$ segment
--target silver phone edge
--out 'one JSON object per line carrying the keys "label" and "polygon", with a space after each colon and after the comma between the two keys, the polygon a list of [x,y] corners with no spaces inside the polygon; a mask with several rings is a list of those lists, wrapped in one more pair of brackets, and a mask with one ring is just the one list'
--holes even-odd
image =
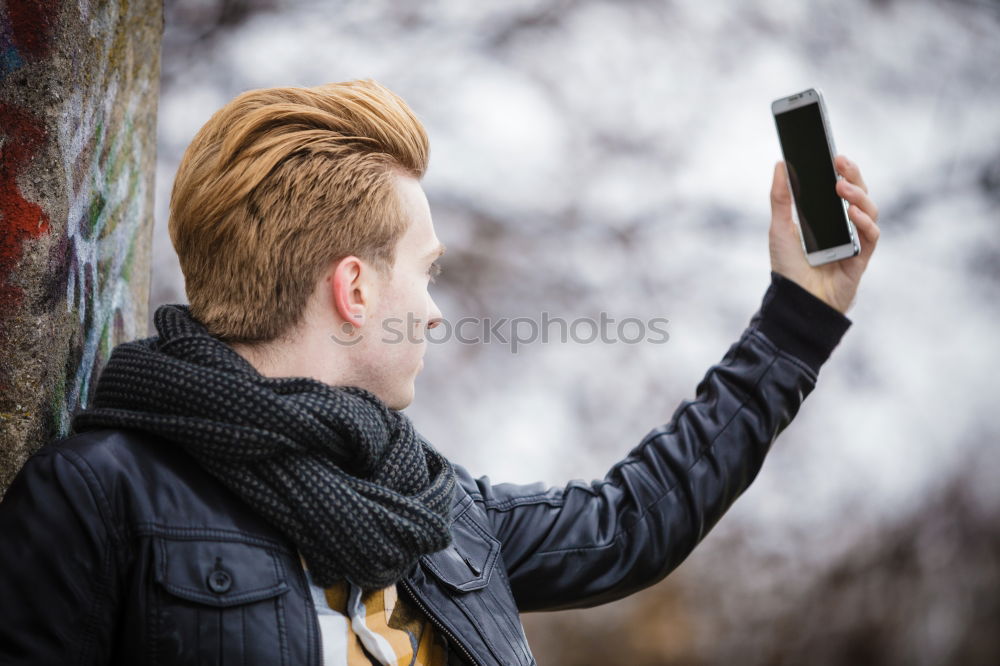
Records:
{"label": "silver phone edge", "polygon": [[[817,266],[855,256],[860,253],[860,245],[855,225],[849,216],[847,202],[842,197],[840,200],[849,229],[850,243],[820,250],[810,253],[806,248],[797,211],[797,205],[794,205],[794,194],[791,190],[787,167],[787,161],[779,139],[779,148],[782,152],[786,173],[786,182],[793,201],[792,209],[793,217],[799,232],[800,244],[810,266]],[[771,107],[772,115],[777,130],[777,114],[807,105],[811,101],[789,107],[786,100],[811,92],[815,94],[819,108],[833,168],[838,180],[843,178],[836,168],[835,159],[837,154],[829,122],[825,101],[821,88],[813,87],[772,101]],[[775,104],[786,103],[780,111],[776,110]]]}

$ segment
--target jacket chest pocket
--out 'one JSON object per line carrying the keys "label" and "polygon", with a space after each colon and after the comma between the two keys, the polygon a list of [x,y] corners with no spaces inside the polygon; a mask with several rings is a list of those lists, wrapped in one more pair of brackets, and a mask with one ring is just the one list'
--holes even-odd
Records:
{"label": "jacket chest pocket", "polygon": [[288,662],[288,647],[286,643],[284,597],[289,588],[281,559],[271,550],[262,546],[240,542],[203,539],[155,538],[153,542],[155,613],[153,619],[153,664],[241,665],[283,664]]}
{"label": "jacket chest pocket", "polygon": [[477,508],[470,500],[452,521],[452,543],[445,549],[423,557],[422,562],[442,586],[449,591],[451,602],[460,607],[487,646],[500,663],[526,666],[535,663],[529,649],[514,599],[509,587],[500,553],[500,543],[488,530],[484,524],[486,519],[478,513]]}
{"label": "jacket chest pocket", "polygon": [[423,558],[425,564],[441,582],[456,592],[467,592],[484,588],[490,583],[499,557],[500,547],[499,541],[478,524],[467,508],[454,518],[452,526],[452,543],[445,549],[428,555]]}

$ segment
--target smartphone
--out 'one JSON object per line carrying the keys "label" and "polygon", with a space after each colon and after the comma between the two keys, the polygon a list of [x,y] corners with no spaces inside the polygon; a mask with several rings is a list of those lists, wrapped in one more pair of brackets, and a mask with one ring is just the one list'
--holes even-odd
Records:
{"label": "smartphone", "polygon": [[817,87],[775,100],[771,105],[794,203],[793,209],[807,261],[812,267],[858,255],[860,251],[857,230],[847,215],[848,203],[837,194],[835,187],[839,177],[834,164],[835,149],[822,93]]}

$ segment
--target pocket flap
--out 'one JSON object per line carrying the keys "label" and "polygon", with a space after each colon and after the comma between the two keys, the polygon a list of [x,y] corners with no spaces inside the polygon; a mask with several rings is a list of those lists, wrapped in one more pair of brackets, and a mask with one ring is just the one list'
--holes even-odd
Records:
{"label": "pocket flap", "polygon": [[435,577],[453,590],[463,592],[479,589],[488,585],[499,556],[500,544],[498,540],[475,522],[469,511],[465,511],[452,523],[452,543],[446,548],[423,557],[422,561]]}
{"label": "pocket flap", "polygon": [[176,596],[206,604],[222,607],[257,601],[282,594],[288,590],[283,567],[275,554],[266,548],[241,542],[208,540],[188,540],[157,538],[154,542],[155,578],[164,588]]}

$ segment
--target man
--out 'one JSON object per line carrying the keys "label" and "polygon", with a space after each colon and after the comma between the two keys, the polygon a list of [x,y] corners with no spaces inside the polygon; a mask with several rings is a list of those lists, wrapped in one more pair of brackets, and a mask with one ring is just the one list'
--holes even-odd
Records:
{"label": "man", "polygon": [[665,424],[653,429],[600,481],[555,487],[491,483],[449,463],[422,439],[400,410],[411,402],[426,343],[423,333],[443,319],[428,290],[442,252],[420,182],[427,165],[428,141],[420,122],[401,99],[370,79],[321,86],[248,91],[217,112],[194,138],[178,170],[171,199],[170,233],[184,272],[190,305],[164,305],[155,312],[156,336],[118,345],[100,376],[92,404],[73,418],[74,434],[45,446],[25,464],[0,506],[0,664],[46,664],[533,664],[518,612],[591,606],[620,598],[660,580],[681,562],[754,478],[770,446],[814,387],[818,371],[851,323],[845,316],[878,238],[877,214],[857,166],[838,156],[839,190],[861,235],[861,255],[816,268],[808,266],[798,240],[782,164],[775,164],[770,235],[771,283],[748,327]]}

